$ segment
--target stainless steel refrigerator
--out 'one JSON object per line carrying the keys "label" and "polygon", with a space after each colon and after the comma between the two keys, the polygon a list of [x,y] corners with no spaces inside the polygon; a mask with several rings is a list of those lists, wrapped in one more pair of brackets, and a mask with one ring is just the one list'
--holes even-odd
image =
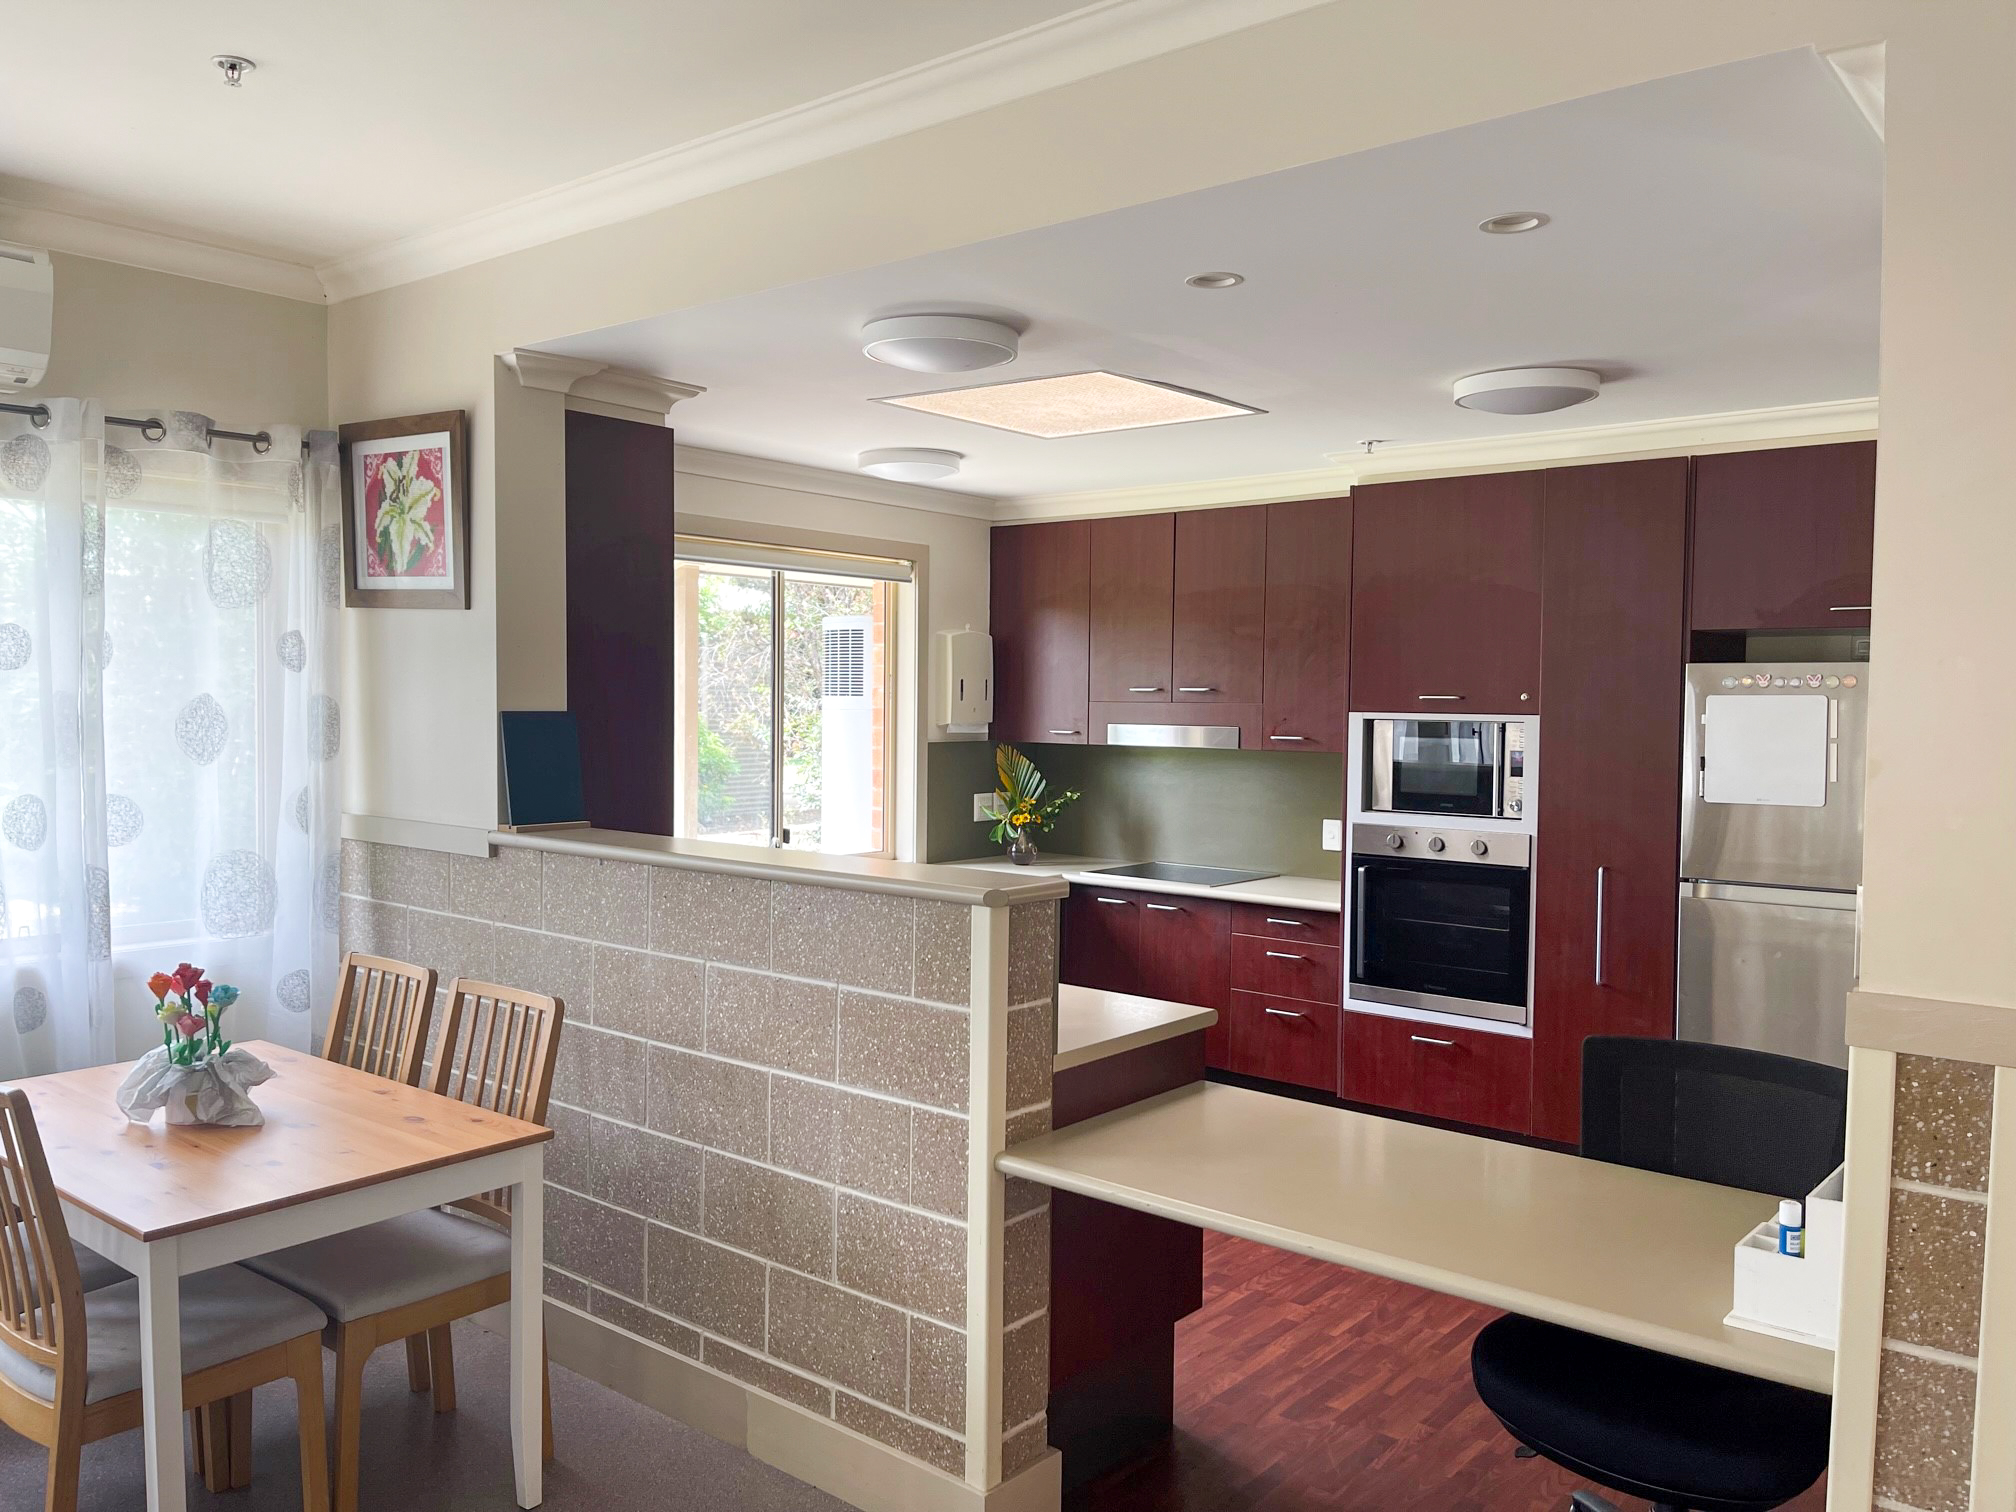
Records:
{"label": "stainless steel refrigerator", "polygon": [[1866,747],[1867,663],[1692,664],[1688,672],[1682,812],[1677,1029],[1680,1038],[1733,1044],[1845,1066],[1845,1003],[1855,975]]}

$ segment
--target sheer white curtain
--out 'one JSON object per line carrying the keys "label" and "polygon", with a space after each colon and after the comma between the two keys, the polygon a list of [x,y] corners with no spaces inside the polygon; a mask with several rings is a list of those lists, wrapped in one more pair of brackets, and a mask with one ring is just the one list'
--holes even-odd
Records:
{"label": "sheer white curtain", "polygon": [[341,582],[335,437],[269,425],[270,448],[209,436],[209,417],[162,410],[158,429],[105,428],[95,405],[49,401],[50,423],[38,431],[25,419],[0,429],[0,667],[0,877],[5,886],[12,1019],[0,1024],[0,1076],[134,1056],[158,1040],[146,977],[188,959],[242,990],[226,1032],[310,1047],[316,1010],[333,988],[338,897],[337,618]]}

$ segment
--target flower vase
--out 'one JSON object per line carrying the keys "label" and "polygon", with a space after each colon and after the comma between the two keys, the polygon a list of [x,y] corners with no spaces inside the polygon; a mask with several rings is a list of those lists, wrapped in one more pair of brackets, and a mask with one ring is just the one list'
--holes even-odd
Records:
{"label": "flower vase", "polygon": [[1027,828],[1012,831],[1006,849],[1007,858],[1014,864],[1020,866],[1030,865],[1037,857],[1038,849],[1032,835]]}

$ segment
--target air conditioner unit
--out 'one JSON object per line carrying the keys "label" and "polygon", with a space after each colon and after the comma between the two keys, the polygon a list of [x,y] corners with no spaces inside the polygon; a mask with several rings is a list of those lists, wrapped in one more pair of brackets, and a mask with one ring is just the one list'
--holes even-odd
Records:
{"label": "air conditioner unit", "polygon": [[45,376],[49,360],[53,320],[53,270],[48,252],[0,242],[0,394],[35,387]]}

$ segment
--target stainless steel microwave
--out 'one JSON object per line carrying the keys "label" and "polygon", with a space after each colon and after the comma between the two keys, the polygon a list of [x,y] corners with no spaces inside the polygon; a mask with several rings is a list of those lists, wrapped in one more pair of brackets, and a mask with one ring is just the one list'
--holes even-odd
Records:
{"label": "stainless steel microwave", "polygon": [[1523,719],[1439,719],[1381,718],[1366,721],[1365,807],[1369,812],[1512,819],[1523,818],[1525,805],[1526,723]]}

